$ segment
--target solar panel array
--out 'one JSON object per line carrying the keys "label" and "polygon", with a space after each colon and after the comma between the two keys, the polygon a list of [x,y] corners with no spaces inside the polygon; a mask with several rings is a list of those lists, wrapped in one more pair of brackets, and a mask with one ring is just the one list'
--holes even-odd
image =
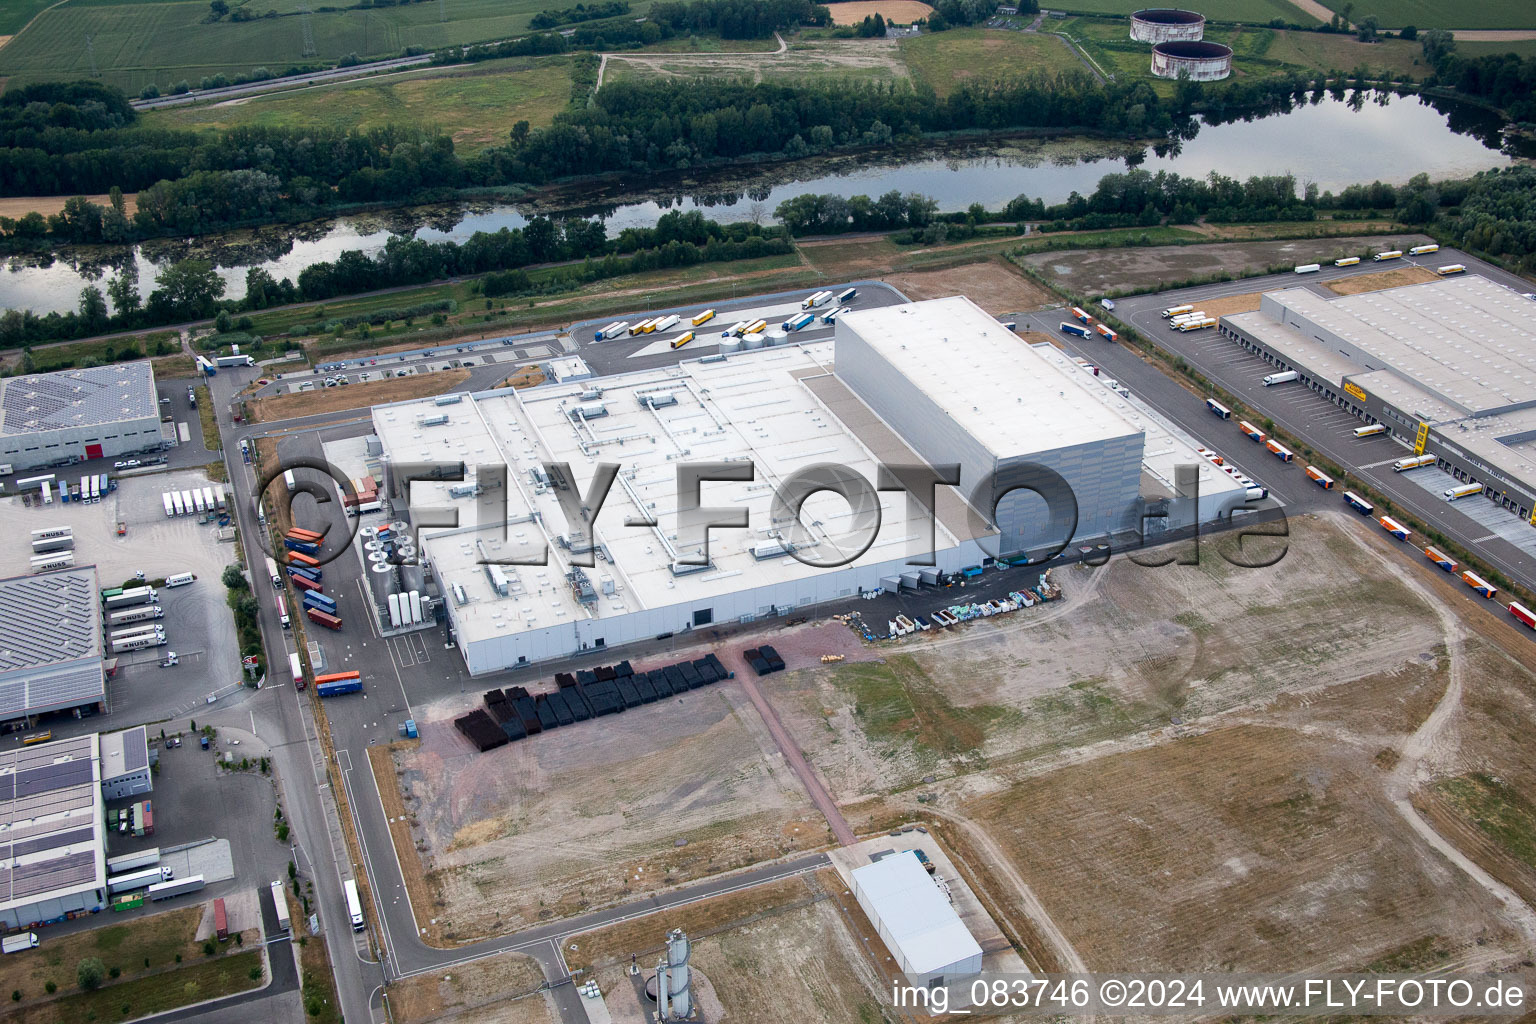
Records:
{"label": "solar panel array", "polygon": [[4,432],[10,434],[84,426],[109,424],[158,416],[158,405],[150,363],[143,361],[15,377],[4,382],[0,398]]}
{"label": "solar panel array", "polygon": [[103,699],[105,688],[101,659],[99,592],[94,567],[83,567],[44,574],[0,580],[0,718],[15,718],[24,714],[71,707]]}
{"label": "solar panel array", "polygon": [[97,747],[94,735],[88,735],[0,753],[0,904],[26,902],[49,892],[96,883],[101,846],[96,770]]}

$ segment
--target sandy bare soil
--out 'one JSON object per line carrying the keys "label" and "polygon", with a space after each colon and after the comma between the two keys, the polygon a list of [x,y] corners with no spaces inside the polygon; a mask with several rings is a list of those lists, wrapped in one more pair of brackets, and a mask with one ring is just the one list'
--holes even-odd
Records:
{"label": "sandy bare soil", "polygon": [[992,315],[1033,310],[1059,304],[1060,300],[1053,294],[1003,263],[994,260],[955,268],[885,275],[883,279],[911,298],[918,300],[964,294]]}
{"label": "sandy bare soil", "polygon": [[1329,261],[1343,256],[1358,255],[1377,246],[1407,247],[1402,238],[1349,236],[1281,241],[1230,242],[1181,246],[1074,250],[1034,253],[1021,257],[1044,272],[1058,278],[1080,292],[1094,294],[1154,290],[1165,285],[1225,271],[1236,273],[1260,271],[1270,267]]}
{"label": "sandy bare soil", "polygon": [[[47,216],[61,212],[69,196],[0,197],[0,215],[17,219],[30,212],[35,211]],[[124,193],[126,215],[132,217],[136,211],[136,193]],[[92,203],[105,207],[110,203],[109,196],[105,194],[85,196]],[[7,40],[11,37],[0,37],[0,40]]]}
{"label": "sandy bare soil", "polygon": [[616,53],[608,54],[608,75],[639,74],[658,77],[751,76],[755,82],[773,78],[802,78],[837,75],[862,74],[903,79],[908,77],[908,70],[900,55],[898,40],[874,39],[845,40],[823,39],[778,52],[748,53],[691,53],[638,55]]}
{"label": "sandy bare soil", "polygon": [[1202,300],[1199,307],[1213,317],[1224,316],[1256,311],[1260,308],[1261,293],[1254,292],[1241,295],[1219,298]]}
{"label": "sandy bare soil", "polygon": [[878,13],[888,22],[905,25],[927,18],[934,8],[917,0],[847,0],[847,2],[835,2],[827,5],[832,14],[834,25],[855,25]]}
{"label": "sandy bare soil", "polygon": [[522,954],[506,953],[414,977],[388,986],[388,996],[393,1018],[398,1024],[425,1024],[430,1021],[445,1024],[547,1024],[559,1019],[542,994],[536,994],[544,979],[536,962]]}
{"label": "sandy bare soil", "polygon": [[1425,267],[1411,266],[1376,273],[1350,277],[1326,283],[1326,288],[1340,295],[1351,295],[1437,280],[1440,278],[1432,271]]}
{"label": "sandy bare soil", "polygon": [[309,392],[287,394],[251,400],[247,404],[247,416],[250,422],[266,422],[322,413],[354,409],[443,393],[466,380],[470,374],[469,370],[455,369],[425,373],[417,373],[403,378],[355,383],[345,387],[319,388]]}
{"label": "sandy bare soil", "polygon": [[726,683],[479,754],[454,730],[451,719],[480,702],[474,694],[417,708],[422,737],[417,750],[395,748],[394,757],[412,821],[415,854],[424,860],[428,898],[414,897],[418,912],[434,918],[446,942],[505,930],[826,844],[831,834],[783,762],[756,713],[735,684]]}

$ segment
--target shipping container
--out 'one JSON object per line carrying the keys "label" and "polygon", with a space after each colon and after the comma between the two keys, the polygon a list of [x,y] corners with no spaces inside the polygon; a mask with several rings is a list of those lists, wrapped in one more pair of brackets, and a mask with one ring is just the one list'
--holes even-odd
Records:
{"label": "shipping container", "polygon": [[1306,470],[1306,475],[1312,480],[1325,490],[1333,488],[1334,482],[1333,478],[1325,474],[1315,467],[1309,466]]}
{"label": "shipping container", "polygon": [[223,898],[217,898],[213,901],[214,915],[214,929],[216,938],[221,941],[229,939],[228,920],[226,908]]}
{"label": "shipping container", "polygon": [[1351,492],[1345,492],[1343,496],[1347,504],[1356,511],[1362,514],[1368,515],[1374,513],[1374,505],[1358,495]]}
{"label": "shipping container", "polygon": [[[302,592],[316,591],[323,592],[323,588],[321,584],[308,577],[294,574],[290,574],[291,581],[296,589]],[[300,567],[290,567],[295,569]]]}
{"label": "shipping container", "polygon": [[1161,314],[1163,318],[1170,318],[1195,311],[1193,305],[1182,305],[1167,308],[1163,310]]}
{"label": "shipping container", "polygon": [[1388,429],[1386,425],[1378,423],[1357,428],[1352,432],[1356,438],[1362,438],[1379,435],[1386,433]]}
{"label": "shipping container", "polygon": [[290,538],[285,538],[283,543],[286,549],[292,552],[299,552],[308,555],[313,555],[317,554],[319,549],[317,544],[302,540],[298,540]]}
{"label": "shipping container", "polygon": [[1455,486],[1443,491],[1443,498],[1448,501],[1454,501],[1458,499],[1483,493],[1484,488],[1480,483],[1470,482]]}
{"label": "shipping container", "polygon": [[170,496],[173,503],[173,508],[175,516],[181,516],[187,513],[180,492],[171,492]]}
{"label": "shipping container", "polygon": [[1497,592],[1497,588],[1487,582],[1473,572],[1467,571],[1462,573],[1461,577],[1465,583],[1481,596],[1485,598],[1492,598]]}
{"label": "shipping container", "polygon": [[270,556],[266,556],[265,559],[266,568],[272,585],[276,588],[282,587],[282,581],[276,561]]}
{"label": "shipping container", "polygon": [[1383,528],[1397,539],[1404,542],[1411,534],[1410,530],[1390,517],[1383,516],[1378,521]]}
{"label": "shipping container", "polygon": [[361,680],[360,670],[348,670],[339,672],[316,675],[315,680],[317,686],[326,684],[351,680]]}
{"label": "shipping container", "polygon": [[158,866],[160,859],[160,852],[158,848],[151,848],[137,853],[127,854],[107,859],[106,868],[108,875],[118,875],[135,870]]}
{"label": "shipping container", "polygon": [[324,683],[316,683],[316,692],[320,697],[325,698],[341,695],[362,692],[363,684],[360,679],[353,678]]}
{"label": "shipping container", "polygon": [[306,615],[312,622],[338,632],[342,627],[342,621],[337,617],[312,607],[306,609]]}
{"label": "shipping container", "polygon": [[171,495],[167,492],[163,492],[162,496],[164,507],[166,517],[174,517],[175,513],[175,509],[171,499]]}
{"label": "shipping container", "polygon": [[1223,419],[1230,419],[1231,411],[1229,408],[1213,399],[1206,399],[1207,408],[1214,414]]}
{"label": "shipping container", "polygon": [[146,893],[147,898],[152,901],[159,901],[202,890],[205,886],[204,876],[197,874],[186,878],[162,882],[149,887]]}
{"label": "shipping container", "polygon": [[1440,569],[1447,572],[1455,572],[1458,567],[1458,563],[1435,547],[1431,546],[1423,549],[1425,556]]}
{"label": "shipping container", "polygon": [[700,326],[716,317],[716,312],[712,309],[706,309],[693,316],[690,321],[694,327]]}
{"label": "shipping container", "polygon": [[1239,426],[1242,433],[1253,441],[1261,443],[1267,439],[1267,434],[1263,431],[1246,421],[1240,421]]}
{"label": "shipping container", "polygon": [[300,566],[290,566],[286,568],[287,575],[291,578],[303,578],[317,583],[323,580],[323,571],[318,568],[311,568]]}
{"label": "shipping container", "polygon": [[1268,450],[1283,462],[1289,462],[1293,460],[1293,453],[1288,449],[1274,440],[1269,440],[1265,443]]}
{"label": "shipping container", "polygon": [[363,931],[366,927],[356,881],[348,878],[344,883],[344,892],[349,916],[354,933]]}
{"label": "shipping container", "polygon": [[1086,325],[1093,323],[1093,318],[1083,309],[1073,306],[1071,310],[1072,315],[1081,323]]}
{"label": "shipping container", "polygon": [[291,921],[289,909],[283,884],[280,879],[272,882],[270,888],[276,914],[279,932],[291,932]]}
{"label": "shipping container", "polygon": [[302,603],[305,608],[317,608],[330,614],[335,615],[337,611],[337,604],[334,599],[318,591],[306,591],[302,596]]}
{"label": "shipping container", "polygon": [[1396,472],[1402,472],[1436,464],[1437,456],[1429,453],[1400,459],[1393,463],[1393,467]]}
{"label": "shipping container", "polygon": [[324,538],[323,534],[313,531],[296,527],[291,527],[285,534],[285,538],[316,544],[323,542]]}
{"label": "shipping container", "polygon": [[1118,337],[1118,333],[1101,322],[1094,325],[1094,329],[1107,340],[1112,341],[1116,341]]}
{"label": "shipping container", "polygon": [[1299,380],[1300,376],[1299,372],[1293,370],[1267,375],[1263,379],[1263,385],[1266,387]]}
{"label": "shipping container", "polygon": [[300,657],[297,652],[289,652],[289,663],[290,673],[295,689],[303,689],[305,686],[305,678]]}
{"label": "shipping container", "polygon": [[1344,267],[1358,264],[1362,261],[1360,257],[1344,257],[1334,261],[1335,267]]}
{"label": "shipping container", "polygon": [[314,569],[320,568],[320,560],[316,558],[312,558],[301,551],[290,551],[288,554],[288,565],[302,565]]}
{"label": "shipping container", "polygon": [[1084,338],[1089,337],[1090,333],[1088,328],[1076,323],[1068,322],[1061,322],[1059,328],[1062,333]]}
{"label": "shipping container", "polygon": [[1421,255],[1436,252],[1441,247],[1437,244],[1425,244],[1413,247],[1408,252],[1412,255]]}
{"label": "shipping container", "polygon": [[1512,601],[1508,607],[1509,613],[1518,621],[1529,628],[1536,629],[1536,615],[1523,605]]}

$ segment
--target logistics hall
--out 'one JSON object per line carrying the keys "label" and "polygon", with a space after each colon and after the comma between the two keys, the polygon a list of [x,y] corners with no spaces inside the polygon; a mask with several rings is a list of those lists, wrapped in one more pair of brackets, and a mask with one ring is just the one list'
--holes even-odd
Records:
{"label": "logistics hall", "polygon": [[1536,524],[1536,302],[1482,276],[1464,275],[1328,300],[1303,287],[1263,294],[1259,311],[1220,318],[1219,331],[1282,370],[1296,370],[1310,388],[1370,423],[1382,423],[1419,453],[1434,454],[1450,485],[1473,482],[1483,485],[1483,497]]}
{"label": "logistics hall", "polygon": [[[372,420],[388,473],[408,464],[464,464],[464,480],[412,482],[410,509],[422,537],[421,555],[440,593],[455,639],[472,674],[480,674],[727,622],[749,621],[884,588],[921,586],[993,555],[1025,557],[1124,535],[1145,515],[1149,427],[1092,373],[1031,345],[965,298],[947,298],[843,314],[832,341],[783,345],[596,378],[375,407]],[[1202,465],[1199,517],[1207,521],[1243,499],[1243,490],[1196,455],[1192,446],[1157,432],[1158,457]],[[937,488],[931,511],[902,489],[882,489],[881,466],[960,466],[960,486]],[[691,529],[680,522],[679,467],[703,463],[725,467],[699,486],[699,502],[715,520],[734,515],[742,528]],[[848,489],[809,494],[797,510],[774,497],[812,466],[835,466]],[[1056,480],[1069,488],[1072,508],[1049,505],[1035,492],[1015,490],[998,502],[972,495],[978,483],[996,477],[1016,486]],[[598,502],[591,489],[601,464],[618,466],[605,500]],[[1150,492],[1164,502],[1169,495],[1153,481]],[[573,524],[561,509],[580,506]]]}

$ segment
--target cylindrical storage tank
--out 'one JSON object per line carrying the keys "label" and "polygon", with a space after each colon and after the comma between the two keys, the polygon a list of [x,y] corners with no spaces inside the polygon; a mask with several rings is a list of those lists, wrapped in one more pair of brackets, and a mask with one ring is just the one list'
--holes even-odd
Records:
{"label": "cylindrical storage tank", "polygon": [[392,628],[399,628],[402,624],[402,595],[391,592],[388,596],[388,601],[390,624]]}
{"label": "cylindrical storage tank", "polygon": [[1155,43],[1174,41],[1198,41],[1202,39],[1205,22],[1204,16],[1195,12],[1175,9],[1146,9],[1134,13],[1131,17],[1130,38],[1137,41]]}
{"label": "cylindrical storage tank", "polygon": [[[409,599],[410,621],[413,624],[422,622],[421,601],[421,596],[419,591],[413,590],[408,594]],[[404,610],[402,607],[402,617],[404,617]]]}
{"label": "cylindrical storage tank", "polygon": [[752,334],[744,336],[741,340],[741,348],[748,350],[759,349],[763,347],[764,340],[761,334]]}
{"label": "cylindrical storage tank", "polygon": [[1156,76],[1168,79],[1177,79],[1186,73],[1191,81],[1217,81],[1227,78],[1231,72],[1232,49],[1224,44],[1202,41],[1175,41],[1155,44],[1152,53],[1151,71]]}
{"label": "cylindrical storage tank", "polygon": [[788,333],[781,328],[775,328],[766,332],[764,340],[765,347],[774,347],[784,345],[788,339]]}
{"label": "cylindrical storage tank", "polygon": [[400,566],[403,588],[407,590],[426,591],[424,573],[421,566],[417,564],[409,564]]}
{"label": "cylindrical storage tank", "polygon": [[719,347],[719,353],[728,355],[737,353],[741,347],[741,343],[739,339],[735,338],[722,338]]}

